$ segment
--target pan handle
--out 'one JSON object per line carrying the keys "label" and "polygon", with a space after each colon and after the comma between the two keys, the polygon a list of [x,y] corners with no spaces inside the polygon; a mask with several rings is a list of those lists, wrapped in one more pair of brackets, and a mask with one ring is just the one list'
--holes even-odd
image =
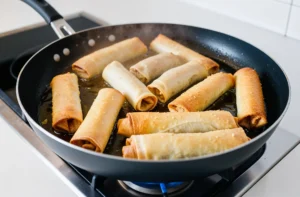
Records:
{"label": "pan handle", "polygon": [[59,38],[62,38],[66,36],[67,35],[71,35],[75,33],[75,32],[71,27],[55,9],[48,3],[44,0],[21,0],[30,6],[41,15],[48,24],[50,24],[53,29]]}

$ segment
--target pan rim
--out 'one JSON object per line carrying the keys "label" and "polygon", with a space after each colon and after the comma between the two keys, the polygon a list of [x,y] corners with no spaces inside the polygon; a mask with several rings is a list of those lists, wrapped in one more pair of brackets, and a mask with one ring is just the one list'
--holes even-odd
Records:
{"label": "pan rim", "polygon": [[[261,138],[269,133],[273,128],[277,126],[283,118],[287,111],[289,107],[291,100],[291,87],[289,79],[286,73],[282,67],[270,56],[255,46],[239,38],[217,31],[205,28],[195,26],[176,23],[144,22],[146,23],[124,23],[112,25],[108,25],[90,28],[83,30],[77,32],[71,35],[56,40],[48,44],[35,53],[24,65],[20,71],[18,77],[16,85],[16,92],[18,103],[22,111],[31,124],[33,124],[38,130],[42,132],[53,140],[57,141],[63,145],[81,152],[87,154],[94,156],[121,162],[140,163],[150,164],[154,165],[157,164],[157,165],[165,163],[182,163],[198,161],[212,158],[231,153],[248,145],[255,142]],[[284,109],[280,116],[277,119],[277,120],[264,131],[253,139],[236,147],[230,149],[225,151],[207,155],[203,156],[195,157],[187,159],[167,160],[146,160],[128,159],[118,156],[100,153],[85,149],[72,144],[65,141],[55,136],[49,132],[32,119],[25,109],[22,103],[19,93],[19,86],[20,78],[23,72],[32,59],[36,56],[42,51],[47,49],[47,48],[55,43],[67,38],[81,33],[86,32],[97,29],[103,29],[101,28],[111,27],[124,26],[126,25],[163,25],[174,25],[187,27],[191,27],[213,32],[226,36],[244,43],[254,48],[260,52],[260,53],[264,54],[269,58],[276,64],[283,74],[287,82],[288,88],[288,100]],[[52,150],[52,148],[51,151],[56,152]]]}

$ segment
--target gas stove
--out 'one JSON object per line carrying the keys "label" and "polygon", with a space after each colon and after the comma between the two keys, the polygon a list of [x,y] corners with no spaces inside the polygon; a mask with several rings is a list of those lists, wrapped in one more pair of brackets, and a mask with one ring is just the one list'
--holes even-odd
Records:
{"label": "gas stove", "polygon": [[[278,128],[265,145],[243,163],[224,171],[206,178],[201,178],[193,180],[162,183],[150,182],[132,182],[129,180],[117,180],[107,177],[96,176],[90,173],[70,164],[63,160],[49,149],[35,134],[33,130],[28,126],[16,101],[15,88],[16,77],[20,69],[27,59],[39,49],[57,38],[49,26],[42,26],[0,38],[0,67],[1,71],[0,76],[0,115],[15,128],[22,138],[24,138],[49,165],[54,172],[56,172],[73,191],[80,196],[95,197],[102,196],[107,197],[114,196],[120,196],[124,197],[137,196],[147,197],[154,196],[221,196],[241,196],[249,189],[296,146],[299,144],[299,138],[293,134],[280,128]],[[68,20],[68,21],[76,31],[101,25],[87,16],[80,14]],[[4,49],[8,42],[10,47]],[[40,37],[35,36],[43,34]]]}

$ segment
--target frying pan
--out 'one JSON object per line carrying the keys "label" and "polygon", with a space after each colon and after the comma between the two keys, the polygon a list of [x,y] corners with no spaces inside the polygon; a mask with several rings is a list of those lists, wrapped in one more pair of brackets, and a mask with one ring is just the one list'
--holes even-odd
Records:
{"label": "frying pan", "polygon": [[[175,24],[160,24],[156,23],[116,25],[94,28],[75,33],[72,29],[54,9],[46,2],[42,0],[23,0],[41,14],[46,21],[52,26],[60,39],[53,42],[40,50],[25,64],[18,77],[17,84],[17,96],[19,104],[26,118],[35,132],[49,148],[66,161],[78,167],[98,175],[124,180],[139,181],[162,181],[191,180],[220,172],[241,163],[262,147],[273,133],[287,110],[290,99],[290,87],[286,76],[280,67],[269,57],[263,52],[248,43],[228,35],[202,28]],[[261,79],[269,122],[264,131],[248,142],[238,147],[224,152],[206,156],[182,160],[160,161],[145,161],[133,160],[106,154],[99,154],[73,145],[53,135],[41,127],[39,123],[39,107],[42,94],[54,76],[63,72],[77,59],[98,49],[113,44],[107,39],[109,35],[114,35],[117,42],[134,36],[138,37],[148,45],[159,33],[163,34],[215,60],[224,62],[228,65],[236,69],[248,66],[254,68],[258,73]],[[87,44],[89,39],[94,39],[96,44],[92,48]],[[61,52],[67,47],[70,51],[70,55],[66,56]],[[52,57],[57,53],[60,57],[60,61],[56,63]],[[69,34],[65,37],[64,33]]]}

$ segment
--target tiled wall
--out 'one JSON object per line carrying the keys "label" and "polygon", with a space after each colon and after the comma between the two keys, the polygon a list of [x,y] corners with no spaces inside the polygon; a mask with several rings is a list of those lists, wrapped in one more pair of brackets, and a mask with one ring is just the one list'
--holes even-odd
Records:
{"label": "tiled wall", "polygon": [[295,38],[300,40],[300,0],[293,0],[293,6],[291,7],[291,11],[290,18],[288,23],[287,34],[286,34],[287,36]]}
{"label": "tiled wall", "polygon": [[289,37],[295,38],[300,40],[300,0],[182,0],[184,1],[219,13],[250,23],[259,27],[267,29]]}

